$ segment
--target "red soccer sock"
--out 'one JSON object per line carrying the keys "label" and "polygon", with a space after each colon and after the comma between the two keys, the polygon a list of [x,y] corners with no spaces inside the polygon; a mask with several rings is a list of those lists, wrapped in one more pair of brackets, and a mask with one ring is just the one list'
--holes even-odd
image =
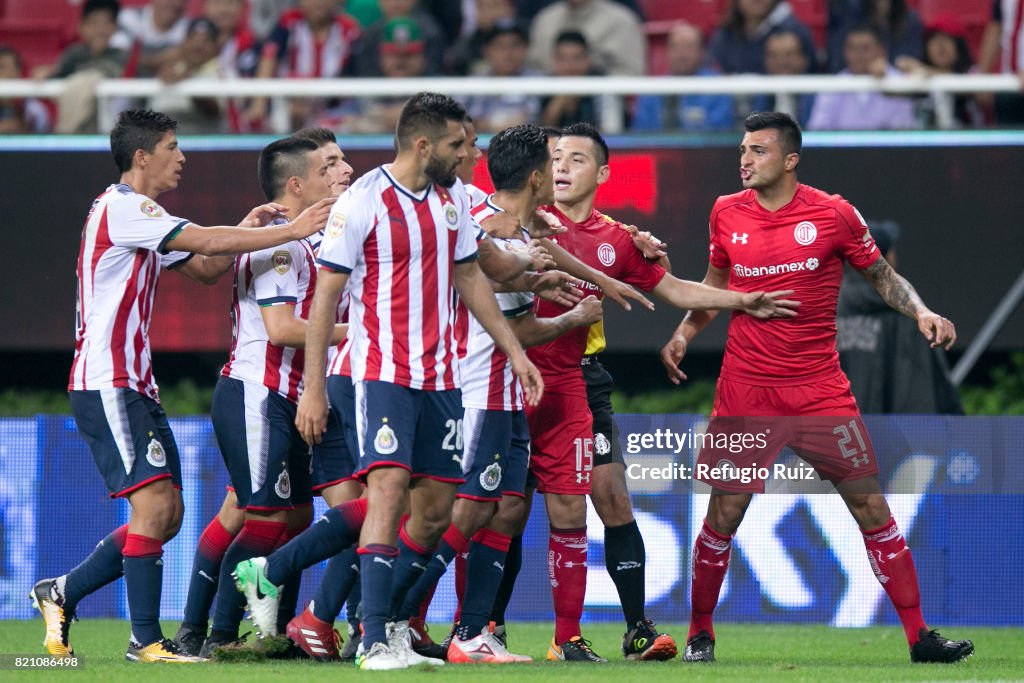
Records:
{"label": "red soccer sock", "polygon": [[549,538],[548,570],[552,588],[555,616],[555,641],[559,646],[575,636],[581,635],[580,622],[583,610],[587,576],[587,536],[586,527],[574,529],[557,529],[551,526]]}
{"label": "red soccer sock", "polygon": [[705,630],[714,638],[714,633],[712,620],[713,612],[717,605],[722,584],[728,569],[732,537],[720,534],[712,529],[705,519],[694,545],[692,560],[691,601],[691,620],[687,640]]}
{"label": "red soccer sock", "polygon": [[871,567],[876,577],[888,595],[901,621],[908,642],[912,647],[919,639],[919,631],[927,628],[920,607],[920,596],[917,573],[911,553],[894,519],[890,517],[889,522],[882,527],[872,530],[861,530]]}
{"label": "red soccer sock", "polygon": [[224,527],[219,518],[215,516],[205,529],[199,539],[198,544],[198,551],[207,560],[219,564],[235,536]]}

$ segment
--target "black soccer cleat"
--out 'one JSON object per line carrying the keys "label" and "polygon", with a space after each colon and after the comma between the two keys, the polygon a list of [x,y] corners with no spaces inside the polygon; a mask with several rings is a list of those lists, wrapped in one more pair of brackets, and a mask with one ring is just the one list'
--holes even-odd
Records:
{"label": "black soccer cleat", "polygon": [[192,656],[199,656],[201,650],[206,639],[206,629],[196,625],[182,622],[173,640],[177,646],[178,650],[184,654]]}
{"label": "black soccer cleat", "polygon": [[703,630],[688,639],[683,657],[683,661],[690,662],[712,662],[716,661],[714,652],[715,646],[715,640],[708,631]]}
{"label": "black soccer cleat", "polygon": [[237,632],[232,632],[215,629],[211,629],[210,633],[203,643],[199,652],[198,656],[204,659],[211,659],[215,656],[217,649],[235,649],[241,647],[245,641],[248,633],[240,638]]}
{"label": "black soccer cleat", "polygon": [[589,641],[579,636],[574,636],[569,640],[557,646],[553,639],[546,659],[553,661],[563,661],[597,663],[607,663],[608,660],[600,656],[594,652]]}
{"label": "black soccer cleat", "polygon": [[660,634],[651,620],[646,619],[639,622],[629,631],[624,636],[622,646],[623,654],[626,660],[662,661],[674,658],[678,652],[674,639],[669,634]]}
{"label": "black soccer cleat", "polygon": [[917,663],[953,663],[964,660],[973,654],[974,646],[972,640],[962,640],[956,641],[947,639],[939,635],[936,630],[929,630],[922,628],[919,633],[919,640],[910,649],[911,661]]}

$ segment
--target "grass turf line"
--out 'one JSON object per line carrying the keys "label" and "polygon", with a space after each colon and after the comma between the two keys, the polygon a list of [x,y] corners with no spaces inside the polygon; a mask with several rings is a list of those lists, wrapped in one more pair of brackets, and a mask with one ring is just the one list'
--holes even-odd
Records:
{"label": "grass turf line", "polygon": [[[823,626],[776,624],[724,624],[717,626],[716,664],[683,664],[679,658],[664,663],[624,662],[619,651],[623,628],[615,624],[584,624],[584,635],[592,640],[595,650],[610,660],[608,665],[550,663],[543,660],[551,635],[551,624],[517,623],[509,625],[511,651],[527,654],[540,661],[531,665],[485,666],[446,666],[436,671],[416,670],[372,674],[373,679],[413,681],[443,680],[584,683],[603,675],[615,683],[651,683],[651,677],[692,681],[811,681],[818,683],[849,681],[1024,680],[1024,629],[961,627],[943,629],[944,636],[974,639],[977,652],[969,661],[954,665],[911,665],[902,631],[897,627],[875,627],[863,629],[834,629]],[[278,682],[285,675],[308,683],[337,680],[339,676],[368,676],[355,671],[351,664],[322,664],[317,662],[268,660],[256,663],[212,663],[193,665],[149,665],[124,662],[129,624],[114,620],[85,620],[72,625],[71,642],[86,662],[82,671],[23,671],[0,678],[22,680],[95,681],[104,683],[158,676],[161,683],[239,680],[249,683]],[[31,655],[42,654],[43,627],[41,618],[28,621],[0,621],[0,653]],[[660,630],[673,634],[682,648],[685,625],[661,625]],[[178,623],[164,622],[164,634],[174,634]],[[432,628],[434,634],[447,632],[441,624]]]}

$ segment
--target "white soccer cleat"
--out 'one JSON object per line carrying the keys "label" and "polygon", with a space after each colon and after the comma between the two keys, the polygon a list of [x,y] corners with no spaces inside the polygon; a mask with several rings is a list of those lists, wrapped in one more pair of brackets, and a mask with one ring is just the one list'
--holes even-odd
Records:
{"label": "white soccer cleat", "polygon": [[411,635],[408,620],[387,623],[388,645],[391,651],[404,660],[410,666],[425,664],[432,666],[442,666],[446,663],[440,659],[425,657],[416,652],[413,648],[411,642]]}
{"label": "white soccer cleat", "polygon": [[368,652],[357,654],[357,666],[360,671],[379,671],[405,669],[409,666],[402,657],[395,653],[384,642],[377,642],[372,646]]}
{"label": "white soccer cleat", "polygon": [[251,619],[260,638],[275,637],[277,633],[277,618],[281,592],[281,588],[271,583],[266,576],[266,567],[267,561],[265,557],[255,557],[238,563],[232,575],[237,589],[245,595]]}
{"label": "white soccer cleat", "polygon": [[493,664],[525,663],[534,661],[529,656],[510,653],[503,643],[485,626],[480,634],[467,640],[461,640],[457,635],[453,637],[447,653],[448,662],[463,664],[476,663]]}

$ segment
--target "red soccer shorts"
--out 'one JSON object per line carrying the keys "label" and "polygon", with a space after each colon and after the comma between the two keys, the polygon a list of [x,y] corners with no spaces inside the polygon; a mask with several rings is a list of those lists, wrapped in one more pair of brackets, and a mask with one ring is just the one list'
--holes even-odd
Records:
{"label": "red soccer shorts", "polygon": [[724,491],[740,493],[764,492],[766,482],[776,475],[773,465],[781,450],[787,446],[816,470],[820,477],[835,484],[876,476],[878,472],[876,456],[845,375],[839,374],[831,378],[806,385],[788,386],[750,385],[724,379],[719,379],[713,412],[704,443],[697,461],[696,478]]}
{"label": "red soccer shorts", "polygon": [[590,494],[593,463],[593,421],[585,393],[577,394],[562,394],[545,391],[539,404],[535,407],[526,407],[531,443],[530,469],[537,481],[537,490],[542,493],[585,495]]}

